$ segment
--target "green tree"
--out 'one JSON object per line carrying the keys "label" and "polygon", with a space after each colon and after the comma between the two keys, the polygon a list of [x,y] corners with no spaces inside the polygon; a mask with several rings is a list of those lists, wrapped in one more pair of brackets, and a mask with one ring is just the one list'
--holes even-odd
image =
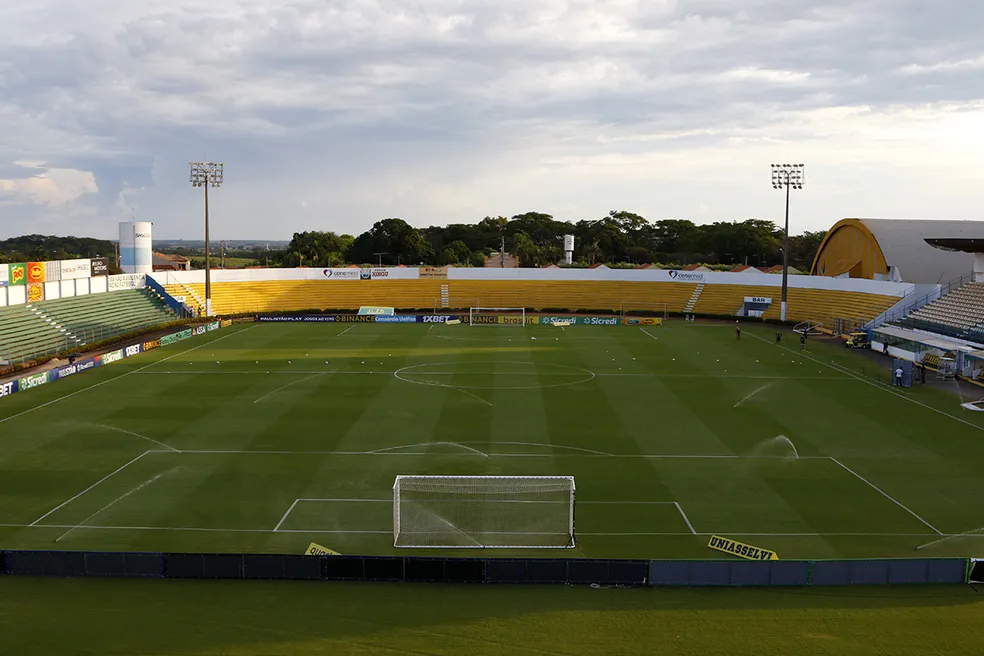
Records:
{"label": "green tree", "polygon": [[[414,264],[430,261],[435,251],[418,230],[399,218],[388,218],[376,222],[370,229],[355,238],[348,250],[347,257],[350,262],[376,264],[380,259],[385,264]],[[385,255],[376,256],[377,252]]]}

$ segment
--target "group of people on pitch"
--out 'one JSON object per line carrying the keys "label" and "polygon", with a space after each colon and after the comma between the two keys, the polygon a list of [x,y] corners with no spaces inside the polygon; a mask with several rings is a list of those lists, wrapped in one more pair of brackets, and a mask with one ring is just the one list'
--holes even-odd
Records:
{"label": "group of people on pitch", "polygon": [[[807,335],[806,331],[803,331],[800,336],[801,351],[805,350]],[[741,327],[736,320],[736,340],[741,342]],[[776,345],[781,345],[782,337],[782,332],[777,330],[775,342]]]}

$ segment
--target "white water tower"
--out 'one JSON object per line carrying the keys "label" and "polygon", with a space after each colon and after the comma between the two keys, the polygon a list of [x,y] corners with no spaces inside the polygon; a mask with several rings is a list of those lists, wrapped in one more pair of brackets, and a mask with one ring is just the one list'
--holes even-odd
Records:
{"label": "white water tower", "polygon": [[124,273],[146,274],[153,272],[152,245],[152,222],[119,222],[119,231],[120,267]]}
{"label": "white water tower", "polygon": [[564,260],[566,264],[572,264],[572,260],[574,248],[574,235],[564,235]]}

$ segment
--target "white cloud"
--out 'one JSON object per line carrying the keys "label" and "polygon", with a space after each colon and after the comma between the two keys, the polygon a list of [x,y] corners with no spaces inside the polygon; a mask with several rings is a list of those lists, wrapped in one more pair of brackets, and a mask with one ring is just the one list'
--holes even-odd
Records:
{"label": "white cloud", "polygon": [[[984,49],[979,35],[984,9],[958,0],[817,0],[808,6],[776,0],[628,0],[427,0],[410,4],[396,0],[287,0],[275,5],[259,0],[171,0],[34,0],[0,7],[0,181],[0,234],[21,233],[25,217],[56,229],[108,236],[134,211],[163,236],[198,236],[201,198],[187,183],[187,161],[207,156],[227,162],[227,184],[214,194],[216,225],[223,236],[287,238],[293,230],[324,228],[357,233],[381,217],[399,215],[418,225],[476,220],[485,215],[541,210],[569,220],[603,215],[612,208],[629,208],[653,219],[670,216],[709,220],[775,217],[781,208],[765,177],[773,159],[805,161],[811,177],[796,206],[798,228],[821,229],[844,215],[975,217],[982,179],[974,162],[984,143],[984,84],[979,75]],[[47,163],[39,170],[24,169],[27,161]]]}

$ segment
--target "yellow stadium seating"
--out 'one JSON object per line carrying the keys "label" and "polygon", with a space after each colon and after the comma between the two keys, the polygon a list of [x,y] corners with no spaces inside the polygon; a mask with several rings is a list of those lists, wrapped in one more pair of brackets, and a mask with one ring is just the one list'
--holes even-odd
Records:
{"label": "yellow stadium seating", "polygon": [[[212,284],[213,311],[217,314],[311,310],[353,310],[366,305],[391,306],[400,309],[441,309],[441,286],[448,285],[449,308],[477,307],[522,307],[539,310],[560,309],[589,309],[614,311],[660,311],[681,312],[696,286],[692,284],[648,282],[540,281],[377,280],[336,282],[308,281],[225,282]],[[204,284],[166,285],[165,289],[173,296],[184,296],[187,304],[197,308],[199,304],[195,298],[204,299]]]}

